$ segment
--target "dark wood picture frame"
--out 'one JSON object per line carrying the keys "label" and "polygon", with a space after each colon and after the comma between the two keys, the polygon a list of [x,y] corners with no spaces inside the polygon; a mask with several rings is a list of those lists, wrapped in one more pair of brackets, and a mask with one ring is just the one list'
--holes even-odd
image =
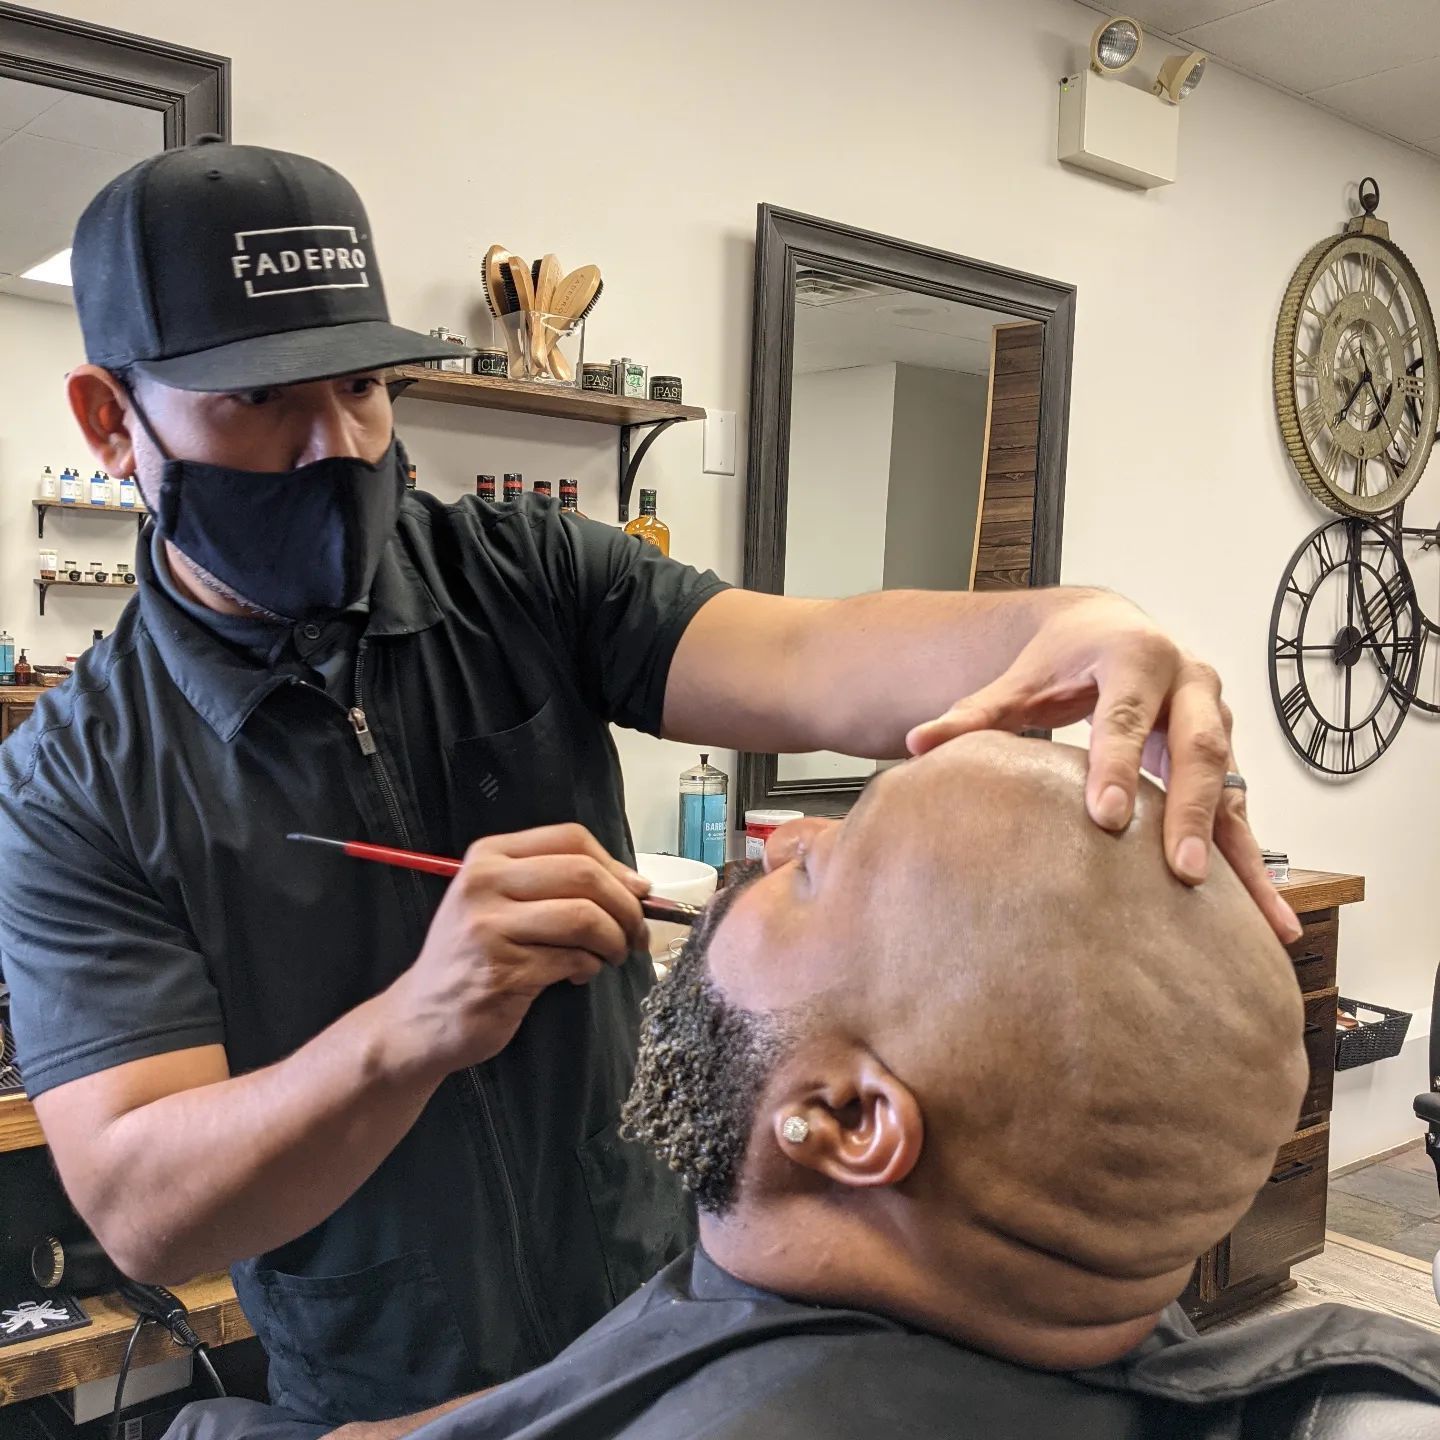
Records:
{"label": "dark wood picture frame", "polygon": [[230,139],[230,62],[229,58],[8,3],[0,3],[0,75],[160,111],[163,116],[165,149],[180,147],[209,132]]}
{"label": "dark wood picture frame", "polygon": [[[982,510],[979,546],[995,556],[989,584],[1054,585],[1059,581],[1076,287],[761,203],[757,222],[744,571],[744,587],[778,595],[784,588],[796,272],[802,266],[814,266],[838,275],[997,311],[1040,326],[1039,403],[1033,492],[1027,488],[1019,536],[1013,504],[993,523],[988,502]],[[739,828],[747,808],[788,808],[815,814],[843,814],[863,786],[863,778],[781,781],[777,755],[744,752],[739,756],[734,821]],[[1009,531],[995,544],[992,533]]]}

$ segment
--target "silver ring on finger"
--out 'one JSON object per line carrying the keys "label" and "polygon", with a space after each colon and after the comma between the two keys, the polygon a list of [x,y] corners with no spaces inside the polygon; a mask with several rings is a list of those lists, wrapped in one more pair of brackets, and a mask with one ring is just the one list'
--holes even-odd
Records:
{"label": "silver ring on finger", "polygon": [[1225,775],[1222,786],[1223,789],[1234,789],[1244,793],[1248,791],[1248,784],[1242,775],[1237,772],[1229,771]]}

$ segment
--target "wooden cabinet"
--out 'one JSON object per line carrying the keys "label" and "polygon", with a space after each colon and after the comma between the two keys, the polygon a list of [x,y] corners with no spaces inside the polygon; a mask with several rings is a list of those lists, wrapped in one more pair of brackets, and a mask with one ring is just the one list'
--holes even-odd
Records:
{"label": "wooden cabinet", "polygon": [[33,711],[36,703],[43,690],[38,688],[5,687],[0,689],[0,742],[4,741]]}
{"label": "wooden cabinet", "polygon": [[1244,1311],[1273,1294],[1293,1287],[1289,1267],[1324,1250],[1326,1221],[1329,1118],[1334,1086],[1334,1048],[1340,906],[1364,899],[1363,877],[1294,871],[1291,881],[1279,887],[1300,915],[1305,934],[1289,949],[1304,1004],[1304,1042],[1311,1073],[1293,1137],[1279,1150],[1271,1174],[1249,1210],[1228,1236],[1201,1257],[1182,1303],[1199,1328]]}

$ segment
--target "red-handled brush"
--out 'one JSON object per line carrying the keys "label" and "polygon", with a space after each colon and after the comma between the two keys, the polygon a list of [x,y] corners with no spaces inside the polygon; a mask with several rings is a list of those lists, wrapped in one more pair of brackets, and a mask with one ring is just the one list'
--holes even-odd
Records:
{"label": "red-handled brush", "polygon": [[[305,834],[287,834],[287,840],[320,845],[338,849],[350,857],[424,872],[450,878],[462,869],[462,862],[456,859],[403,849],[355,841],[345,841]],[[693,925],[703,911],[701,907],[658,897],[645,897],[640,900],[642,911],[647,918],[686,926]]]}

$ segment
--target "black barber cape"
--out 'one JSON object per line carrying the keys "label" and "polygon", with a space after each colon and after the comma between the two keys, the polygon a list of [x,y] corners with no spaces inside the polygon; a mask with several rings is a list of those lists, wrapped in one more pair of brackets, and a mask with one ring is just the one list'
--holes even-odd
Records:
{"label": "black barber cape", "polygon": [[1263,1319],[1225,1332],[1197,1336],[1177,1306],[1167,1311],[1157,1332],[1121,1362],[1099,1369],[1061,1374],[1025,1369],[871,1314],[796,1304],[735,1280],[700,1251],[676,1261],[550,1364],[416,1431],[415,1440],[792,1440],[878,1440],[882,1437],[977,1437],[981,1440],[1288,1440],[1303,1433],[1292,1424],[1299,1402],[1286,1389],[1408,1397],[1416,1408],[1404,1433],[1410,1440],[1440,1437],[1440,1346],[1435,1335],[1403,1322],[1331,1304]]}
{"label": "black barber cape", "polygon": [[[223,1043],[235,1075],[278,1061],[394,980],[417,956],[445,882],[285,842],[292,830],[460,856],[474,838],[568,820],[585,824],[614,856],[633,859],[610,721],[657,734],[673,650],[694,613],[724,586],[608,526],[570,518],[539,497],[500,507],[470,497],[453,506],[410,492],[362,618],[348,688],[297,665],[266,667],[213,633],[165,593],[143,536],[136,556],[140,588],[116,628],[0,750],[0,957],[28,1088],[33,1095],[127,1061],[190,1047]],[[411,1413],[542,1365],[694,1238],[689,1208],[669,1175],[615,1133],[632,1074],[639,1006],[653,974],[646,955],[581,987],[557,986],[540,996],[513,1042],[489,1064],[449,1077],[378,1172],[329,1220],[282,1248],[233,1268],[243,1307],[269,1353],[272,1398],[294,1414],[327,1423]]]}

